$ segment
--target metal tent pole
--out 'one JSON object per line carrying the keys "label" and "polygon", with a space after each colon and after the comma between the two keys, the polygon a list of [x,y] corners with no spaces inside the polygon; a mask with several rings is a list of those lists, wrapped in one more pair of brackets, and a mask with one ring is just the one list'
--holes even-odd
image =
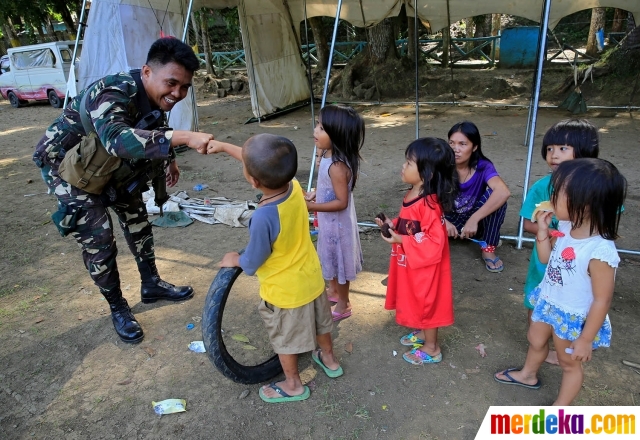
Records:
{"label": "metal tent pole", "polygon": [[414,49],[415,63],[415,83],[416,117],[415,127],[416,131],[416,139],[420,138],[419,137],[419,74],[419,70],[418,63],[419,59],[418,52],[419,39],[418,32],[418,21],[417,0],[414,0],[413,4],[414,12],[414,29],[415,45]]}
{"label": "metal tent pole", "polygon": [[[75,63],[77,51],[78,46],[81,35],[82,29],[84,22],[83,23],[85,13],[86,1],[88,0],[83,0],[81,12],[78,27],[76,38],[73,51],[72,58],[72,62],[70,68],[70,74],[75,68]],[[63,104],[63,112],[68,102],[69,94],[68,87],[67,87]]]}
{"label": "metal tent pole", "polygon": [[307,66],[311,100],[310,104],[311,116],[311,127],[313,131],[315,124],[315,108],[314,110],[315,99],[313,89],[313,82],[311,66],[311,57],[309,44],[308,33],[308,28],[307,7],[306,0],[304,0],[303,4],[304,10],[304,17],[305,37],[307,49]]}
{"label": "metal tent pole", "polygon": [[[533,148],[537,118],[543,67],[543,63],[546,57],[546,51],[547,31],[551,4],[551,0],[545,0],[543,5],[542,16],[540,23],[540,37],[538,41],[538,47],[537,62],[533,87],[534,91],[530,109],[531,116],[530,127],[528,131],[528,142],[527,140],[528,149],[525,173],[523,184],[523,193],[522,200],[523,204],[527,194],[533,153]],[[522,249],[522,241],[524,220],[521,216],[518,224],[517,249]]]}
{"label": "metal tent pole", "polygon": [[[327,69],[321,103],[321,109],[325,106],[329,85],[330,74],[332,63],[339,22],[342,4],[342,0],[338,0],[336,14],[332,36],[330,51]],[[307,192],[311,190],[315,169],[316,159],[315,161],[316,147],[314,144],[313,156],[307,188]]]}
{"label": "metal tent pole", "polygon": [[[197,114],[197,108],[195,90],[194,86],[190,87],[190,91],[192,102],[191,101],[193,120],[193,128],[195,132],[199,131],[199,126]],[[190,19],[190,15],[192,11],[193,0],[189,0],[189,2],[183,30],[182,38],[181,40],[183,43],[186,42],[186,38],[188,33],[188,28]]]}

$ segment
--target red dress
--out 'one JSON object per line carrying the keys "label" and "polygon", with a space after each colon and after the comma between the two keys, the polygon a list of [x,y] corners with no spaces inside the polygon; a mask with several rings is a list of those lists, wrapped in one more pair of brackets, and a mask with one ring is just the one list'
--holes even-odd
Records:
{"label": "red dress", "polygon": [[431,329],[450,325],[454,323],[452,289],[452,278],[448,240],[442,209],[434,195],[419,197],[410,201],[404,201],[398,218],[394,220],[395,231],[403,237],[403,244],[392,244],[385,308],[389,310],[396,310],[396,322],[400,325],[417,329]]}

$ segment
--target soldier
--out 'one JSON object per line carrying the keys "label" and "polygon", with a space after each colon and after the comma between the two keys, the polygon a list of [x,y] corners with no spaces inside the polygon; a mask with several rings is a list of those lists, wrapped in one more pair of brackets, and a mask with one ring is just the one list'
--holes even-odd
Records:
{"label": "soldier", "polygon": [[[181,301],[193,297],[193,289],[189,286],[175,286],[161,279],[156,268],[152,230],[141,194],[147,188],[151,161],[164,160],[166,165],[166,186],[175,186],[180,174],[173,147],[184,144],[205,155],[208,141],[214,138],[211,134],[171,129],[167,127],[165,114],[187,95],[193,74],[199,68],[199,60],[189,46],[174,38],[163,38],[154,42],[149,51],[146,63],[140,70],[109,75],[93,83],[72,100],[48,129],[36,147],[33,160],[40,168],[46,184],[58,199],[58,212],[53,216],[54,222],[63,236],[69,234],[74,237],[82,250],[84,263],[91,277],[109,303],[113,324],[118,335],[124,342],[137,343],[143,339],[143,331],[122,295],[116,259],[117,251],[113,230],[113,223],[107,207],[111,207],[116,214],[128,245],[136,261],[141,278],[141,299],[143,303],[154,302],[158,300]],[[86,111],[84,125],[89,122],[108,154],[122,159],[121,165],[99,194],[84,191],[79,181],[74,186],[59,176],[58,169],[65,155],[87,135],[81,116],[82,111]]]}

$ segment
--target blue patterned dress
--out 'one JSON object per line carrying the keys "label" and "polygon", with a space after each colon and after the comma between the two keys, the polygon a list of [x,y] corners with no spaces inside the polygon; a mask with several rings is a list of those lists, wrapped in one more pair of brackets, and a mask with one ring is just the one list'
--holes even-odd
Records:
{"label": "blue patterned dress", "polygon": [[[570,236],[571,222],[561,221],[558,227],[559,232],[564,235],[558,238],[552,250],[543,281],[530,293],[529,300],[534,307],[531,321],[547,323],[552,326],[554,333],[562,339],[573,341],[580,336],[593,300],[591,280],[588,270],[589,263],[593,259],[605,262],[614,268],[618,266],[620,259],[613,241],[605,239],[598,235],[583,239],[575,239]],[[593,348],[610,346],[612,330],[608,314],[592,343]]]}

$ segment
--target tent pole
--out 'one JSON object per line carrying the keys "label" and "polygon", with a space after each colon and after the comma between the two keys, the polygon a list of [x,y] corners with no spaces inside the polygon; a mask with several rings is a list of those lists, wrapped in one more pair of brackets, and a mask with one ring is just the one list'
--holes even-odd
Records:
{"label": "tent pole", "polygon": [[[543,5],[542,16],[540,23],[540,37],[538,41],[538,54],[533,87],[534,93],[532,99],[530,110],[531,115],[530,128],[528,131],[528,152],[524,179],[523,184],[523,190],[522,203],[526,198],[530,175],[537,118],[543,67],[543,63],[546,57],[546,51],[547,31],[551,4],[551,0],[545,0]],[[524,220],[521,216],[519,220],[518,230],[517,249],[522,249],[522,241]]]}
{"label": "tent pole", "polygon": [[307,7],[306,0],[304,0],[303,4],[304,10],[304,15],[305,37],[307,49],[307,66],[309,83],[311,100],[310,104],[311,116],[311,125],[312,131],[315,127],[315,112],[314,103],[315,99],[313,91],[313,81],[311,67],[311,62],[309,42],[308,35],[308,28]]}
{"label": "tent pole", "polygon": [[[342,0],[338,0],[336,14],[333,31],[327,68],[321,104],[321,110],[325,105],[328,92],[330,73],[333,59],[333,55],[337,34],[338,27],[340,19]],[[309,192],[311,189],[315,169],[316,162],[315,158],[317,147],[314,145],[313,155],[309,178],[307,187]]]}
{"label": "tent pole", "polygon": [[416,120],[415,124],[416,134],[416,139],[420,138],[419,137],[419,74],[419,70],[418,63],[419,59],[418,52],[419,41],[418,30],[418,21],[417,0],[414,0],[413,4],[414,12],[414,29],[415,45],[414,49],[415,65],[415,80]]}
{"label": "tent pole", "polygon": [[186,39],[188,31],[188,26],[190,18],[190,15],[192,11],[193,0],[189,0],[189,3],[186,16],[185,17],[185,22],[181,41],[185,43]]}
{"label": "tent pole", "polygon": [[[192,105],[192,114],[194,117],[193,124],[193,128],[195,132],[199,131],[199,126],[197,114],[197,108],[195,92],[195,86],[190,87],[190,92],[192,100],[191,107]],[[190,15],[192,11],[193,0],[189,0],[189,3],[185,20],[181,42],[182,40],[183,44],[186,40],[188,32],[188,28],[190,20]]]}
{"label": "tent pole", "polygon": [[[87,0],[83,0],[81,12],[78,27],[72,58],[72,62],[70,68],[70,74],[75,68],[75,63],[77,51],[82,30],[85,11],[86,3]],[[68,87],[67,87],[63,104],[63,112],[68,102],[69,92]]]}

